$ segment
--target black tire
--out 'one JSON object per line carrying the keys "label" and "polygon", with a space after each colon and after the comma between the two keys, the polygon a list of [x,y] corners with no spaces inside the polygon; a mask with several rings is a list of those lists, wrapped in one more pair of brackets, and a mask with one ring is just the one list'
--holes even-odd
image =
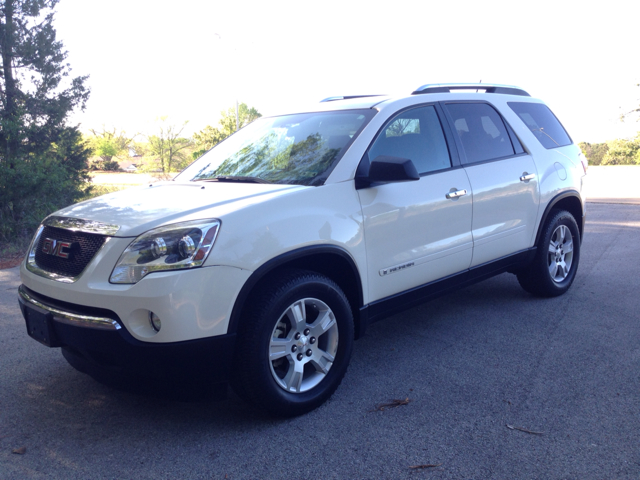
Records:
{"label": "black tire", "polygon": [[239,330],[231,384],[238,395],[258,407],[278,416],[291,417],[306,413],[320,406],[335,392],[346,372],[353,347],[354,331],[353,317],[348,300],[337,284],[323,275],[303,270],[286,270],[270,280],[250,298],[251,306],[243,317]]}
{"label": "black tire", "polygon": [[532,294],[543,297],[555,297],[563,294],[569,289],[575,278],[580,258],[580,233],[575,219],[569,212],[562,210],[553,210],[550,215],[542,230],[535,257],[531,265],[527,268],[517,273],[518,280],[523,289]]}

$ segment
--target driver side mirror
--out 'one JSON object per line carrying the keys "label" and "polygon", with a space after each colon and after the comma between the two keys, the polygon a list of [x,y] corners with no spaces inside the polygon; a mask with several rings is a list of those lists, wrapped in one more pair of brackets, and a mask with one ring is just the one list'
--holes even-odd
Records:
{"label": "driver side mirror", "polygon": [[420,178],[414,164],[410,159],[384,155],[380,155],[370,162],[368,174],[362,174],[360,173],[356,175],[356,189],[365,188],[374,184],[392,183],[419,180]]}

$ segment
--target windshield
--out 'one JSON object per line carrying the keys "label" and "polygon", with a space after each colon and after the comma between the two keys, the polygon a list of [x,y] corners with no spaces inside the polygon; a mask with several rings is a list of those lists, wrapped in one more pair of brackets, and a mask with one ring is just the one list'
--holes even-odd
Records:
{"label": "windshield", "polygon": [[181,173],[176,179],[198,181],[250,181],[283,184],[322,185],[345,149],[374,115],[376,110],[366,109],[298,114],[258,119],[211,149]]}

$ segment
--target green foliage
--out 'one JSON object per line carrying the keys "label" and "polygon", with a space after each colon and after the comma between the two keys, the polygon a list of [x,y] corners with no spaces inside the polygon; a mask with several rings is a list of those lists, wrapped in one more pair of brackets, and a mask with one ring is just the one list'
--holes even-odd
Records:
{"label": "green foliage", "polygon": [[593,144],[582,142],[579,145],[582,151],[587,158],[590,165],[640,165],[640,134],[639,132],[633,140],[619,139],[612,140],[605,143]]}
{"label": "green foliage", "polygon": [[187,151],[192,145],[191,140],[180,136],[184,128],[188,122],[178,126],[167,123],[167,117],[161,117],[159,120],[159,131],[157,135],[148,136],[148,149],[147,154],[151,157],[152,161],[151,167],[147,166],[147,170],[159,170],[164,174],[181,170],[189,164],[192,159],[187,155]]}
{"label": "green foliage", "polygon": [[12,259],[19,260],[23,259],[26,253],[30,243],[31,237],[24,236],[26,237],[12,238],[10,242],[4,242],[0,239],[0,259]]}
{"label": "green foliage", "polygon": [[87,145],[83,143],[80,133],[73,129],[67,129],[58,137],[58,143],[49,145],[49,150],[42,153],[28,155],[12,166],[7,162],[0,162],[0,240],[5,240],[32,235],[42,219],[50,213],[62,207],[76,202],[91,192],[91,187],[86,170],[86,162],[89,152]]}
{"label": "green foliage", "polygon": [[207,126],[202,130],[192,136],[196,145],[196,149],[193,153],[193,158],[194,160],[200,157],[207,151],[227,137],[219,128],[215,128],[211,126]]}
{"label": "green foliage", "polygon": [[129,146],[130,150],[137,156],[145,156],[149,154],[149,147],[148,143],[144,142],[139,142],[133,141]]}
{"label": "green foliage", "polygon": [[603,158],[608,151],[608,147],[607,143],[602,143],[592,144],[585,142],[580,142],[579,146],[584,154],[588,160],[589,165],[601,165]]}
{"label": "green foliage", "polygon": [[106,171],[119,171],[120,169],[120,164],[116,161],[112,160],[110,161],[102,161],[101,164],[101,170]]}
{"label": "green foliage", "polygon": [[59,0],[3,0],[0,4],[0,135],[0,241],[30,235],[44,216],[79,199],[88,190],[87,161],[90,151],[76,128],[65,125],[68,115],[75,108],[83,109],[90,92],[84,85],[87,77],[69,78],[70,67],[65,61],[67,55],[52,26],[53,10]]}
{"label": "green foliage", "polygon": [[632,140],[628,140],[618,139],[607,142],[608,150],[602,160],[602,165],[640,165],[640,133]]}
{"label": "green foliage", "polygon": [[115,156],[116,156],[122,152],[110,139],[106,138],[96,138],[95,144],[93,146],[94,150],[94,154],[100,157],[105,161],[108,161]]}
{"label": "green foliage", "polygon": [[65,121],[70,111],[77,107],[83,109],[90,92],[84,85],[87,77],[77,77],[67,81],[71,67],[65,62],[67,55],[61,42],[56,40],[56,33],[53,27],[53,9],[59,0],[4,0],[0,6],[0,45],[2,68],[0,99],[3,107],[0,116],[0,146],[4,160],[9,161],[23,154],[42,154],[67,128]]}
{"label": "green foliage", "polygon": [[633,140],[626,140],[622,139],[610,140],[605,143],[596,143],[594,144],[582,142],[579,145],[582,151],[589,161],[589,165],[640,165],[640,134],[639,132]]}
{"label": "green foliage", "polygon": [[[221,118],[217,127],[207,126],[202,130],[193,136],[195,142],[196,148],[193,154],[193,159],[197,159],[203,154],[217,144],[225,139],[236,131],[236,110],[234,106],[221,113]],[[254,107],[249,107],[244,103],[238,104],[238,128],[242,128],[262,116]]]}
{"label": "green foliage", "polygon": [[88,139],[94,156],[98,156],[101,160],[97,166],[100,170],[115,171],[119,169],[119,164],[113,157],[129,157],[129,149],[132,147],[135,136],[129,138],[124,131],[118,132],[115,128],[112,130],[108,130],[103,126],[101,131],[91,130],[92,135]]}

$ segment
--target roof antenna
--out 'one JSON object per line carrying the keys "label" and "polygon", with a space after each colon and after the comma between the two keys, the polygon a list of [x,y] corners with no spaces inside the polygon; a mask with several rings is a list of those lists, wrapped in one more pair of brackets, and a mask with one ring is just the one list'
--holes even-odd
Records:
{"label": "roof antenna", "polygon": [[[479,91],[479,89],[477,89],[476,92],[477,94]],[[482,80],[480,79],[479,83],[482,83]]]}

